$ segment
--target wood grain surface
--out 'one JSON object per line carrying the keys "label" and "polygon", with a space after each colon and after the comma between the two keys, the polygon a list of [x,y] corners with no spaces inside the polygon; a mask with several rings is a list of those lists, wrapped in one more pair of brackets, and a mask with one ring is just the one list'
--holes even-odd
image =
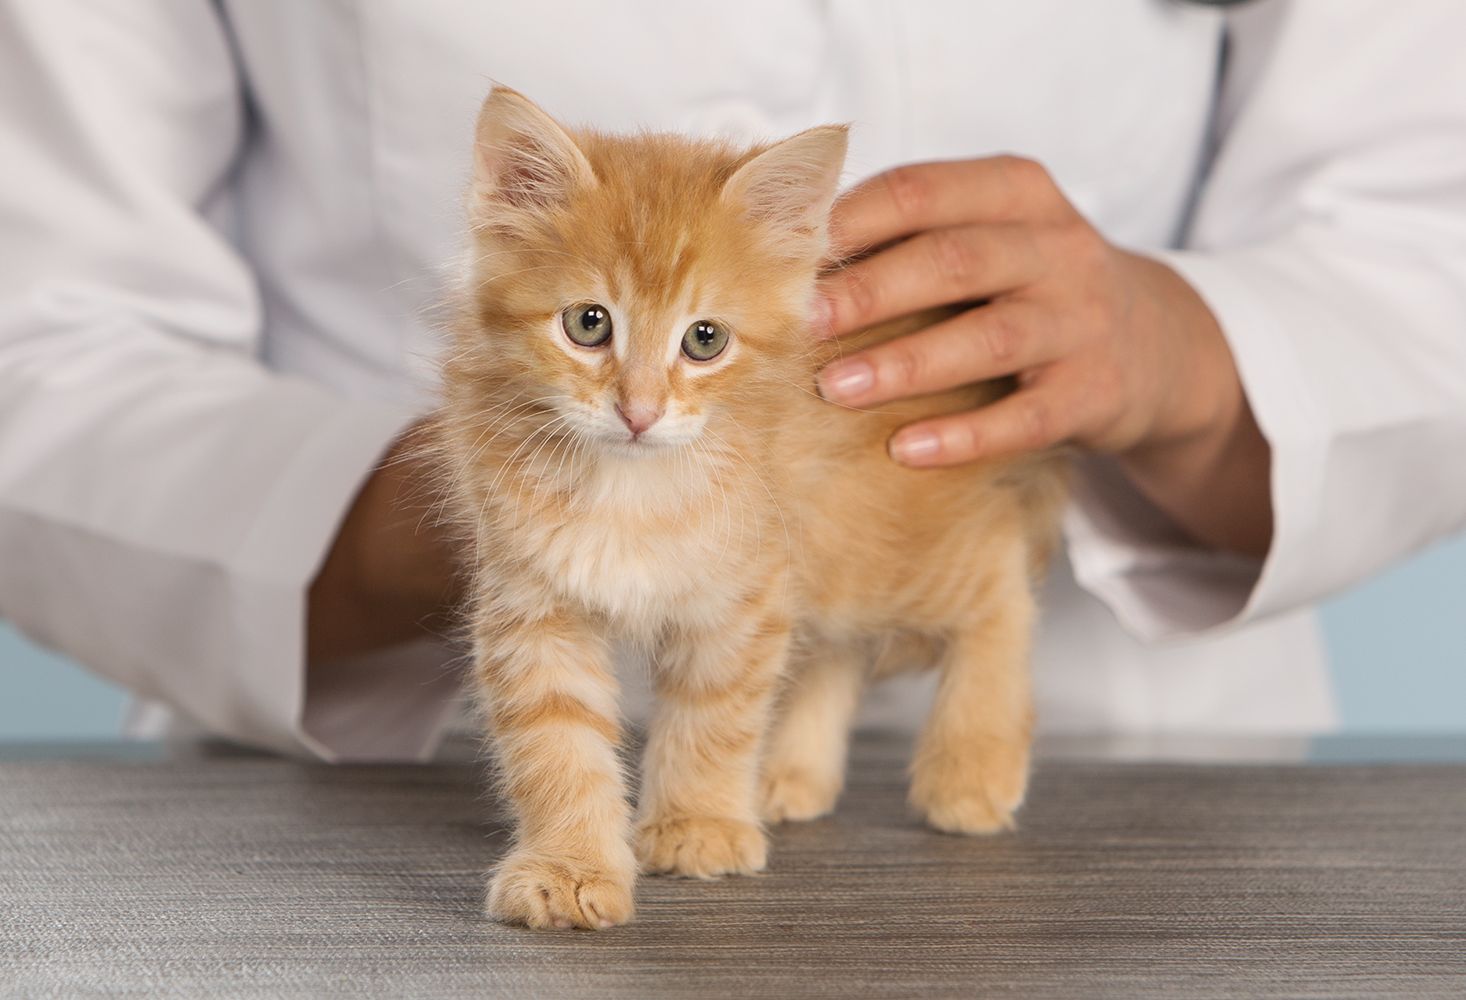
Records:
{"label": "wood grain surface", "polygon": [[1040,765],[1020,832],[984,840],[959,839],[925,831],[903,807],[902,741],[868,735],[857,743],[851,788],[834,818],[776,831],[770,872],[760,877],[709,883],[645,879],[637,924],[608,932],[531,932],[492,925],[479,912],[484,871],[502,846],[503,829],[473,763],[338,768],[269,758],[0,761],[0,996],[188,996],[839,997],[1019,995],[1093,997],[1466,997],[1466,766],[1455,764],[1224,766],[1051,761]]}

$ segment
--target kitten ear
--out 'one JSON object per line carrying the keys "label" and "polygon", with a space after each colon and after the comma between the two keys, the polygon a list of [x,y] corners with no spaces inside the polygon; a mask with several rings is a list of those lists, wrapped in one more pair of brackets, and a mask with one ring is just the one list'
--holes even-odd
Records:
{"label": "kitten ear", "polygon": [[844,125],[827,125],[809,129],[777,143],[761,152],[737,169],[724,185],[723,196],[743,205],[749,217],[772,226],[790,236],[824,241],[828,214],[836,193],[848,143],[848,127]]}
{"label": "kitten ear", "polygon": [[473,201],[476,216],[492,223],[492,214],[507,209],[525,211],[548,208],[564,202],[579,187],[595,186],[596,180],[590,164],[571,136],[553,119],[530,100],[512,89],[495,85],[483,104],[477,119]]}

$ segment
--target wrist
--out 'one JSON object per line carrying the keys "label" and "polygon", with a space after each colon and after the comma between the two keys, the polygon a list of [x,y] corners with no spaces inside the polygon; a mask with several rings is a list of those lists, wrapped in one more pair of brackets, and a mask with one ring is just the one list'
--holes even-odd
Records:
{"label": "wrist", "polygon": [[431,489],[433,477],[425,459],[418,456],[409,431],[360,488],[308,595],[308,660],[314,664],[405,642],[442,628],[460,590],[449,540],[439,525]]}
{"label": "wrist", "polygon": [[365,485],[359,499],[361,513],[348,533],[357,597],[364,604],[381,608],[416,608],[427,614],[450,602],[456,592],[456,576],[451,547],[440,522],[433,471],[414,443],[411,431],[393,449]]}
{"label": "wrist", "polygon": [[1144,453],[1173,446],[1217,444],[1228,435],[1242,418],[1246,403],[1232,353],[1218,321],[1197,291],[1181,275],[1159,260],[1131,253],[1136,270],[1140,304],[1133,328],[1147,332],[1140,350],[1153,359],[1150,391],[1154,402],[1144,430],[1126,450]]}
{"label": "wrist", "polygon": [[1153,503],[1201,546],[1259,557],[1266,554],[1272,542],[1273,516],[1271,497],[1271,450],[1248,409],[1244,409],[1240,419],[1229,428],[1218,427],[1183,441],[1139,447],[1118,456],[1120,468],[1131,482]]}
{"label": "wrist", "polygon": [[1271,544],[1270,448],[1254,418],[1228,343],[1217,320],[1195,289],[1172,269],[1159,261],[1137,257],[1149,288],[1150,320],[1158,357],[1157,404],[1148,432],[1117,454],[1121,470],[1153,502],[1201,545],[1253,555],[1263,555]]}

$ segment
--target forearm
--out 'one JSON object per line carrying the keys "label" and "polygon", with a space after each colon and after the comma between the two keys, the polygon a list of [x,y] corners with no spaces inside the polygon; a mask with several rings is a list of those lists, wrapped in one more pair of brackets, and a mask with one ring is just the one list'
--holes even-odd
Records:
{"label": "forearm", "polygon": [[399,441],[358,493],[310,589],[308,602],[307,639],[308,660],[314,670],[329,662],[387,647],[445,630],[461,590],[448,537],[440,525],[431,469],[412,444],[412,432]]}
{"label": "forearm", "polygon": [[1212,548],[1259,556],[1266,554],[1272,538],[1273,522],[1270,492],[1270,449],[1246,406],[1232,427],[1198,439],[1137,449],[1120,457],[1120,466],[1127,476],[1152,502],[1199,543]]}
{"label": "forearm", "polygon": [[1157,261],[1137,257],[1133,259],[1151,293],[1143,297],[1147,306],[1164,312],[1150,319],[1158,329],[1167,330],[1171,346],[1179,350],[1171,384],[1156,387],[1163,417],[1138,443],[1118,453],[1120,467],[1132,482],[1155,504],[1202,546],[1257,556],[1267,553],[1273,533],[1269,444],[1260,431],[1242,387],[1234,359],[1216,318],[1193,288],[1172,269]]}

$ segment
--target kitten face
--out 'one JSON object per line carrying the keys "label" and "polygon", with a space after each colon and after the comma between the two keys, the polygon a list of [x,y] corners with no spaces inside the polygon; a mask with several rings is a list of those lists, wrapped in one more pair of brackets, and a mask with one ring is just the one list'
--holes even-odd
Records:
{"label": "kitten face", "polygon": [[824,222],[843,160],[845,131],[834,127],[812,130],[764,150],[751,152],[667,136],[609,137],[587,132],[573,137],[527,100],[501,88],[490,95],[480,119],[473,210],[476,255],[470,277],[481,336],[484,377],[543,417],[545,435],[565,434],[601,454],[634,458],[721,438],[790,385],[809,346],[806,322],[816,269],[824,247]]}
{"label": "kitten face", "polygon": [[535,370],[522,373],[553,388],[551,408],[568,432],[612,454],[633,456],[692,442],[706,431],[710,416],[726,410],[751,380],[743,368],[756,363],[760,353],[740,336],[741,324],[778,324],[778,315],[750,315],[733,301],[717,301],[710,292],[720,284],[690,267],[681,287],[664,286],[657,296],[643,288],[649,261],[630,258],[601,261],[599,267],[573,268],[543,294],[558,306],[547,318],[524,333],[555,345],[560,358],[543,358],[544,351],[535,351]]}

